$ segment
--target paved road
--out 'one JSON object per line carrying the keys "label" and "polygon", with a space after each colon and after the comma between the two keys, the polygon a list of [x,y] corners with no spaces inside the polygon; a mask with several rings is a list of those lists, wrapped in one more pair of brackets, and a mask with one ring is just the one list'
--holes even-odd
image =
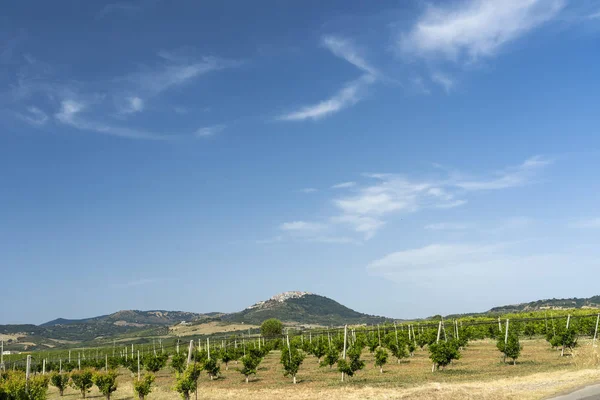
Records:
{"label": "paved road", "polygon": [[568,394],[555,397],[549,400],[600,400],[600,383],[595,385],[591,385]]}

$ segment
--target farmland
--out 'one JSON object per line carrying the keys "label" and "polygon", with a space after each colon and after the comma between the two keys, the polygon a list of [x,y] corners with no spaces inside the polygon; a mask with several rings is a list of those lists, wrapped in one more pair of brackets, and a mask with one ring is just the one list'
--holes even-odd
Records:
{"label": "farmland", "polygon": [[[373,364],[373,357],[368,351],[363,352],[367,367],[342,384],[338,371],[323,367],[318,367],[316,357],[308,357],[300,369],[296,387],[284,376],[279,362],[280,352],[274,351],[267,355],[256,376],[246,385],[242,376],[237,370],[234,362],[226,372],[223,367],[220,378],[212,381],[204,374],[200,377],[198,399],[246,399],[250,398],[273,399],[317,399],[326,396],[331,399],[362,398],[387,398],[460,399],[470,398],[501,399],[530,399],[540,398],[596,380],[600,377],[598,366],[598,349],[593,350],[589,341],[584,342],[573,357],[560,357],[560,352],[551,349],[543,339],[524,340],[523,354],[516,366],[503,364],[493,341],[489,340],[476,341],[470,344],[463,357],[446,370],[432,373],[427,351],[419,349],[410,359],[399,363],[391,362],[385,366],[383,375]],[[179,395],[172,390],[175,375],[167,368],[157,374],[156,389],[148,398],[153,399],[179,399]],[[132,382],[135,378],[126,369],[120,369],[119,388],[112,397],[117,400],[131,399],[133,395]],[[81,397],[74,389],[68,389],[64,399],[75,399]],[[49,399],[59,399],[56,389],[51,388]],[[98,391],[93,389],[90,398],[99,398]]]}

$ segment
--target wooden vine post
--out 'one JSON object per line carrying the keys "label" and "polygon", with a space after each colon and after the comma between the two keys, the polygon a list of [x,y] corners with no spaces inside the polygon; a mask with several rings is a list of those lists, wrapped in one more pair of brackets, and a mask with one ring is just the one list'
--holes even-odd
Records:
{"label": "wooden vine post", "polygon": [[[440,320],[438,328],[436,343],[439,343],[440,338],[441,334],[442,326],[442,321]],[[432,372],[436,371],[435,370],[435,361],[432,366]]]}
{"label": "wooden vine post", "polygon": [[[569,313],[567,320],[566,327],[566,331],[568,331],[570,323],[570,315]],[[565,344],[563,339],[563,344],[561,352],[561,357],[564,356]]]}
{"label": "wooden vine post", "polygon": [[[346,357],[346,350],[347,332],[347,325],[345,325],[344,328],[344,336],[343,351],[343,355],[342,357],[345,361]],[[342,382],[344,382],[344,372],[342,372],[341,379]]]}
{"label": "wooden vine post", "polygon": [[597,319],[595,327],[595,331],[593,339],[593,347],[596,347],[596,341],[598,332],[598,328],[600,320],[600,312],[597,317]]}
{"label": "wooden vine post", "polygon": [[509,323],[509,319],[506,319],[506,323],[505,338],[505,343],[504,356],[503,361],[505,364],[506,360],[506,349],[508,338]]}

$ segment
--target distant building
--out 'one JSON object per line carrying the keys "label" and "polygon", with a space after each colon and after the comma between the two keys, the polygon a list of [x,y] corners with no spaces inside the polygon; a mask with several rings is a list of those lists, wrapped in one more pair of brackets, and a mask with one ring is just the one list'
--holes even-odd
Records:
{"label": "distant building", "polygon": [[18,351],[3,351],[2,355],[11,355],[20,354],[20,352]]}

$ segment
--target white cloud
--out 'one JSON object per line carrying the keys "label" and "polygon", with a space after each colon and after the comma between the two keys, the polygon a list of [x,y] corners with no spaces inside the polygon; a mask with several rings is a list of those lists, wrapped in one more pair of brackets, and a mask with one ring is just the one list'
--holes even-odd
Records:
{"label": "white cloud", "polygon": [[196,78],[210,72],[238,66],[242,64],[238,61],[222,59],[222,58],[206,56],[199,59],[163,51],[158,55],[165,60],[167,63],[154,69],[147,69],[141,72],[129,75],[126,79],[138,87],[138,90],[147,92],[150,95],[156,95],[173,87],[182,86],[191,82]]}
{"label": "white cloud", "polygon": [[133,287],[142,286],[155,283],[159,281],[158,279],[151,279],[143,278],[141,279],[135,280],[124,283],[116,283],[111,286],[114,288],[129,288]]}
{"label": "white cloud", "polygon": [[453,231],[462,230],[466,230],[470,228],[471,226],[470,224],[462,223],[437,223],[433,224],[430,224],[425,226],[424,228],[428,230],[442,231],[447,230]]}
{"label": "white cloud", "polygon": [[[412,213],[425,209],[448,209],[466,205],[469,192],[499,190],[522,186],[532,183],[542,168],[553,162],[540,156],[534,156],[517,166],[508,168],[476,179],[466,177],[455,171],[451,171],[448,177],[439,177],[435,179],[422,179],[412,178],[402,175],[385,173],[363,174],[369,180],[367,184],[361,185],[356,184],[350,193],[337,194],[331,201],[337,212],[326,220],[333,224],[350,227],[353,231],[362,235],[366,241],[373,237],[385,224],[392,215]],[[523,228],[532,222],[527,218],[515,218],[504,222],[502,229]],[[339,185],[345,185],[351,182],[345,182]]]}
{"label": "white cloud", "polygon": [[436,83],[442,87],[446,93],[450,93],[450,92],[453,88],[455,83],[453,79],[447,75],[440,72],[436,72],[431,75],[432,82]]}
{"label": "white cloud", "polygon": [[319,191],[315,188],[310,187],[308,188],[304,188],[300,191],[303,193],[310,194],[308,193],[313,193]]}
{"label": "white cloud", "polygon": [[596,217],[598,218],[593,218],[583,219],[571,224],[572,227],[579,228],[589,229],[600,228],[600,217]]}
{"label": "white cloud", "polygon": [[109,125],[83,118],[80,114],[87,108],[85,103],[71,99],[62,100],[60,111],[55,114],[55,118],[62,123],[81,130],[91,131],[104,134],[126,138],[134,139],[157,140],[162,140],[169,139],[169,136],[140,130],[123,127]]}
{"label": "white cloud", "polygon": [[284,231],[293,232],[309,232],[320,231],[326,229],[326,225],[321,223],[300,221],[295,221],[291,222],[287,222],[280,225],[280,229]]}
{"label": "white cloud", "polygon": [[498,172],[494,178],[482,180],[463,180],[456,182],[456,186],[466,190],[492,190],[503,189],[522,186],[531,182],[532,179],[540,169],[552,163],[552,160],[547,159],[540,156],[535,156],[528,159],[519,166],[508,168],[503,171]]}
{"label": "white cloud", "polygon": [[321,43],[336,56],[345,60],[365,72],[361,77],[348,83],[332,97],[312,105],[302,107],[298,110],[281,115],[276,119],[284,121],[301,121],[310,119],[317,120],[333,114],[356,104],[364,97],[367,87],[372,84],[377,80],[379,74],[375,68],[370,65],[360,53],[353,43],[347,39],[331,36],[324,36]]}
{"label": "white cloud", "polygon": [[200,137],[203,138],[213,136],[221,132],[225,129],[225,125],[212,125],[214,126],[203,127],[196,130],[195,135],[196,137]]}
{"label": "white cloud", "polygon": [[144,101],[140,97],[134,96],[133,97],[129,97],[125,99],[126,103],[124,107],[122,108],[121,112],[125,114],[130,114],[139,112],[143,111],[144,107]]}
{"label": "white cloud", "polygon": [[38,108],[33,106],[27,107],[28,114],[17,114],[19,118],[35,126],[40,126],[45,124],[48,120],[48,115],[44,112]]}
{"label": "white cloud", "polygon": [[459,61],[463,56],[471,60],[495,55],[503,45],[514,40],[553,18],[561,11],[565,4],[565,0],[466,0],[457,4],[438,6],[430,5],[408,34],[402,35],[399,41],[400,48],[407,53],[428,57],[442,56],[454,61]]}
{"label": "white cloud", "polygon": [[333,189],[337,189],[350,188],[356,186],[356,182],[350,181],[349,182],[345,182],[336,184],[330,187]]}
{"label": "white cloud", "polygon": [[345,60],[370,75],[375,76],[379,74],[377,70],[368,63],[351,41],[343,38],[332,36],[324,36],[321,43],[336,56]]}
{"label": "white cloud", "polygon": [[593,13],[589,15],[588,16],[589,19],[600,19],[600,11]]}
{"label": "white cloud", "polygon": [[295,111],[279,116],[278,119],[285,121],[300,121],[309,119],[316,120],[323,118],[331,114],[338,112],[355,104],[361,100],[364,94],[365,87],[375,81],[372,75],[365,75],[360,78],[348,84],[332,97],[316,104],[303,107],[297,111]]}

